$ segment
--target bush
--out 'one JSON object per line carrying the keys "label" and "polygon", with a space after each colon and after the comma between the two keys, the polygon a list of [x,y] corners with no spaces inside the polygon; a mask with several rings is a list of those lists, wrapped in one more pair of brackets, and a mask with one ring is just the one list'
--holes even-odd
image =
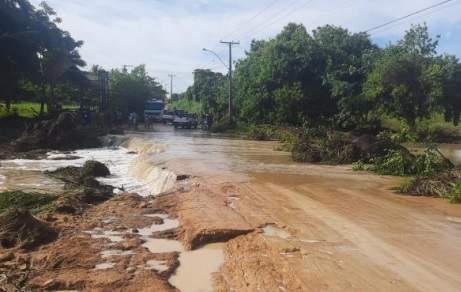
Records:
{"label": "bush", "polygon": [[451,192],[449,192],[447,196],[450,202],[451,203],[456,204],[460,204],[461,202],[461,180],[459,180],[454,184],[452,189]]}
{"label": "bush", "polygon": [[373,165],[370,169],[371,170],[379,174],[385,175],[406,176],[412,175],[423,176],[429,176],[453,168],[453,164],[440,154],[436,147],[428,147],[423,154],[414,156],[408,152],[405,148],[389,150],[385,156],[376,158]]}
{"label": "bush", "polygon": [[213,133],[221,133],[234,129],[235,125],[232,124],[227,117],[224,117],[224,118],[216,122],[211,126],[210,131]]}
{"label": "bush", "polygon": [[430,196],[444,198],[448,198],[451,203],[461,203],[461,170],[451,170],[434,174],[430,176],[417,176],[413,178],[405,180],[398,188],[399,193],[421,196]]}
{"label": "bush", "polygon": [[267,125],[253,125],[249,127],[249,128],[247,136],[251,139],[262,141],[278,140],[279,137],[277,128],[273,126]]}
{"label": "bush", "polygon": [[449,169],[453,167],[453,164],[442,156],[436,147],[431,146],[427,148],[423,154],[417,156],[415,163],[415,174],[425,176],[433,175],[435,173],[441,172],[441,171]]}
{"label": "bush", "polygon": [[390,150],[384,157],[376,159],[373,169],[376,173],[383,175],[387,175],[404,176],[413,174],[413,168],[414,170],[413,162],[409,156],[405,155],[402,151],[394,150]]}

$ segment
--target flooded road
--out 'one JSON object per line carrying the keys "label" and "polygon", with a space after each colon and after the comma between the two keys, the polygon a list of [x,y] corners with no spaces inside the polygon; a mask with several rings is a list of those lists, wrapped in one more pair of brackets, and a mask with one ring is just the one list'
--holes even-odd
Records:
{"label": "flooded road", "polygon": [[[199,131],[173,130],[169,127],[158,126],[153,133],[131,133],[123,148],[80,151],[72,154],[83,158],[74,161],[58,162],[49,160],[39,162],[17,161],[2,162],[2,166],[14,172],[18,168],[29,171],[48,169],[61,164],[79,164],[89,157],[108,163],[114,175],[106,182],[145,195],[156,195],[179,185],[175,213],[177,219],[164,218],[166,224],[139,230],[147,241],[144,246],[154,253],[178,251],[181,265],[169,281],[183,292],[209,291],[461,291],[461,207],[440,199],[408,197],[395,194],[390,189],[400,183],[401,179],[351,171],[351,166],[327,166],[292,163],[289,153],[274,150],[276,143],[239,140],[234,138],[205,134]],[[248,227],[255,231],[232,239],[215,239],[218,244],[206,245],[193,251],[187,251],[178,242],[165,239],[148,239],[149,233],[180,225],[184,233],[183,243],[197,235],[200,239],[205,234]],[[154,269],[165,269],[161,261],[152,261],[145,264]],[[192,178],[183,182],[176,182],[176,175],[186,175]],[[9,178],[5,172],[0,172],[0,184]],[[110,263],[97,268],[112,269]],[[104,233],[96,236],[116,236]],[[136,155],[127,153],[135,150]]]}
{"label": "flooded road", "polygon": [[[226,196],[237,198],[227,205],[253,225],[272,223],[279,229],[268,228],[264,241],[270,248],[282,247],[301,251],[280,257],[280,263],[270,263],[273,267],[296,275],[298,286],[282,282],[286,275],[268,287],[279,287],[280,291],[294,291],[299,288],[304,291],[332,290],[337,291],[353,290],[398,291],[461,291],[461,205],[451,205],[442,199],[407,197],[396,194],[390,190],[400,183],[401,179],[353,172],[349,166],[324,166],[300,164],[292,162],[288,153],[274,151],[275,143],[226,139],[205,136],[195,132],[175,132],[161,131],[153,134],[153,139],[167,146],[164,152],[155,155],[155,162],[176,172],[202,177],[207,185],[214,185],[214,190],[223,192]],[[250,255],[241,250],[245,240],[241,238],[240,247],[234,250],[229,243],[227,247],[225,263],[221,269],[221,277],[229,284],[235,276],[225,274],[242,268],[256,284],[250,282],[249,286],[230,285],[226,287],[238,291],[255,291],[261,281],[270,281],[262,275],[258,275],[257,266],[250,264],[256,260],[267,263],[268,251],[264,249]],[[233,257],[239,258],[240,262],[236,263]],[[291,267],[286,271],[285,264]],[[460,151],[452,148],[452,152]]]}

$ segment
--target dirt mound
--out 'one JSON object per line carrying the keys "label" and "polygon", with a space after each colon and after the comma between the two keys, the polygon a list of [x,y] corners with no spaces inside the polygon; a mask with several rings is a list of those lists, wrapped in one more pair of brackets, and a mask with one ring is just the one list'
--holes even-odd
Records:
{"label": "dirt mound", "polygon": [[73,149],[81,147],[95,147],[100,145],[100,141],[98,139],[101,133],[93,129],[91,130],[87,130],[79,128],[79,121],[74,113],[66,112],[62,112],[56,119],[37,122],[32,126],[28,127],[21,136],[12,143],[13,149],[18,152],[24,152],[36,149]]}
{"label": "dirt mound", "polygon": [[58,233],[46,223],[39,220],[32,216],[29,211],[22,209],[11,209],[0,215],[0,244],[2,248],[11,248],[18,247],[24,249],[32,249],[38,247],[38,246],[52,241],[57,238]]}

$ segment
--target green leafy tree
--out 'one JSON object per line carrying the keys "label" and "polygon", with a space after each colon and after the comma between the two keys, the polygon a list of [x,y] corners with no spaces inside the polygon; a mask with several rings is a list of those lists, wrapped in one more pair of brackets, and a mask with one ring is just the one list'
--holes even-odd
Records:
{"label": "green leafy tree", "polygon": [[332,101],[337,105],[337,115],[334,122],[343,127],[354,127],[365,124],[369,122],[369,113],[373,107],[371,101],[362,95],[363,87],[368,71],[367,63],[370,56],[375,53],[378,49],[370,40],[368,35],[364,33],[358,33],[352,34],[346,29],[329,25],[326,25],[313,31],[314,42],[319,46],[326,63],[326,67],[323,76],[324,83],[329,86]]}
{"label": "green leafy tree", "polygon": [[458,125],[460,121],[461,109],[461,65],[456,57],[451,55],[446,55],[439,59],[440,65],[440,69],[438,82],[439,88],[439,98],[438,102],[443,112],[444,112],[446,121],[448,122],[452,121],[454,125]]}
{"label": "green leafy tree", "polygon": [[114,109],[127,113],[126,112],[136,111],[141,116],[143,112],[145,103],[149,100],[154,99],[161,99],[165,100],[166,96],[166,92],[156,79],[148,75],[145,68],[145,65],[139,65],[130,72],[123,70],[113,69],[109,75],[109,80],[111,87],[111,95]]}
{"label": "green leafy tree", "polygon": [[51,109],[56,108],[57,101],[55,91],[56,86],[72,85],[75,80],[81,81],[83,75],[79,68],[85,65],[77,50],[83,43],[72,38],[69,33],[59,28],[61,21],[53,9],[44,2],[40,3],[40,9],[36,9],[26,0],[0,0],[0,80],[0,97],[9,102],[14,99],[20,99],[21,87],[29,82],[38,86],[27,86],[28,91],[34,88],[40,92],[41,110],[40,112],[43,116],[45,101]]}
{"label": "green leafy tree", "polygon": [[437,90],[438,66],[434,60],[435,49],[438,42],[431,39],[426,26],[422,26],[418,25],[411,28],[397,45],[392,45],[384,49],[376,61],[371,72],[369,74],[365,86],[364,93],[368,96],[374,99],[379,109],[389,114],[405,121],[409,126],[414,127],[418,118],[428,118],[435,109],[437,104]]}

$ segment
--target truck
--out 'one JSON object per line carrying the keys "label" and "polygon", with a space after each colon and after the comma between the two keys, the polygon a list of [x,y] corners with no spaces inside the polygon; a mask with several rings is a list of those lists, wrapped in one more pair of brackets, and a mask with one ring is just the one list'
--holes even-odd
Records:
{"label": "truck", "polygon": [[153,99],[148,101],[147,101],[144,107],[144,117],[146,121],[153,122],[162,122],[164,113],[165,105],[162,99]]}

